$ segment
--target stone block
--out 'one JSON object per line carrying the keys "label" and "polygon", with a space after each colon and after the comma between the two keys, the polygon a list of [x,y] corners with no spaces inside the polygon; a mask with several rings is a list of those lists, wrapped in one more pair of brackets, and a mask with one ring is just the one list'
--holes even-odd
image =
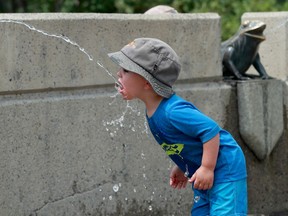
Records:
{"label": "stone block", "polygon": [[[182,69],[180,80],[184,79],[213,77],[221,75],[220,47],[220,17],[215,13],[199,14],[166,14],[160,15],[124,14],[56,14],[0,14],[0,38],[2,46],[0,48],[0,92],[11,91],[28,91],[42,89],[50,89],[67,88],[110,84],[115,82],[98,63],[102,65],[114,74],[118,69],[107,56],[107,53],[117,51],[137,37],[153,37],[161,39],[171,45],[181,58]],[[68,38],[72,41],[67,42]]]}
{"label": "stone block", "polygon": [[287,121],[288,119],[288,81],[286,81],[283,86],[284,90],[283,92],[283,96],[284,100],[283,99],[284,103],[285,113],[284,120],[285,118],[287,122],[286,122],[287,125],[286,126],[288,129],[288,121]]}
{"label": "stone block", "polygon": [[283,112],[283,92],[282,81],[278,80],[257,80],[253,81],[237,82],[238,107],[239,119],[239,129],[241,136],[250,149],[254,152],[258,159],[262,160],[269,156],[282,134],[284,129]]}
{"label": "stone block", "polygon": [[[191,206],[192,192],[190,188],[184,191],[175,191],[169,187],[169,172],[173,164],[151,136],[144,115],[143,104],[136,101],[126,103],[119,97],[114,98],[111,89],[99,89],[92,89],[54,92],[30,93],[22,95],[1,95],[0,112],[0,134],[1,138],[0,153],[0,160],[2,177],[0,184],[1,189],[0,204],[1,213],[8,215],[27,215],[31,214],[44,215],[75,215],[79,213],[103,215],[128,215],[134,213],[138,215],[182,215],[190,211]],[[231,96],[231,88],[224,83],[213,84],[205,83],[178,85],[176,90],[183,97],[197,105],[201,110],[216,120],[225,123],[226,110]],[[180,204],[170,205],[171,202]]]}
{"label": "stone block", "polygon": [[[239,136],[236,90],[234,86],[210,77],[221,76],[219,15],[213,14],[186,14],[151,16],[136,14],[0,14],[0,37],[2,44],[0,48],[0,139],[0,215],[40,215],[118,215],[188,215],[192,204],[192,194],[190,184],[186,190],[176,191],[169,186],[169,173],[173,164],[152,137],[147,126],[143,104],[138,101],[123,102],[112,85],[114,81],[98,63],[114,72],[117,67],[106,57],[107,53],[117,50],[136,37],[157,37],[169,43],[179,54],[182,59],[183,70],[175,87],[176,93],[195,104],[200,110],[215,120],[232,134],[242,147],[247,160],[250,213],[269,213],[287,209],[287,129],[275,149],[267,160],[261,161],[257,160]],[[277,119],[281,110],[271,114],[271,110],[281,102],[280,84],[276,81],[259,84],[243,83],[242,91],[252,95],[243,98],[253,105],[243,104],[250,109],[269,110],[269,115],[262,114],[260,124],[269,120],[270,127],[266,129],[272,140],[276,140],[276,133],[282,120],[275,125],[269,119]],[[284,95],[284,103],[287,111],[288,85],[286,80]],[[69,43],[67,37],[78,43],[80,47]],[[22,21],[39,29],[29,29]],[[8,22],[9,19],[20,20],[15,23]],[[266,92],[266,86],[272,89],[270,93]],[[258,115],[250,111],[248,115]],[[259,126],[255,120],[255,127]],[[85,48],[86,54],[81,48]]]}
{"label": "stone block", "polygon": [[[266,40],[260,44],[259,54],[260,54],[261,61],[267,72],[271,76],[278,79],[286,80],[288,76],[288,54],[287,49],[288,43],[287,45],[288,37],[288,12],[261,12],[257,13],[245,13],[242,17],[242,21],[247,20],[259,20],[265,22],[267,26],[264,32],[265,37],[266,35]],[[251,66],[247,73],[251,73],[254,74],[258,72]]]}
{"label": "stone block", "polygon": [[222,82],[203,82],[201,83],[193,83],[177,85],[176,90],[177,94],[178,94],[187,100],[192,102],[196,106],[204,113],[216,121],[220,126],[226,128],[229,114],[233,108],[232,104],[235,99],[236,101],[236,96],[234,92],[232,87],[226,83]]}
{"label": "stone block", "polygon": [[[165,154],[152,138],[147,129],[145,122],[143,107],[136,101],[128,104],[118,97],[113,99],[111,89],[87,89],[80,90],[57,92],[29,93],[22,95],[6,95],[0,97],[0,135],[1,139],[0,148],[1,193],[0,198],[0,209],[1,215],[28,215],[32,214],[43,215],[76,215],[84,212],[96,215],[101,211],[105,215],[125,215],[129,212],[144,213],[157,212],[164,216],[168,211],[178,215],[183,215],[182,211],[189,212],[192,193],[190,189],[176,194],[169,186],[169,171],[172,165]],[[168,205],[171,201],[183,203],[183,208]]]}

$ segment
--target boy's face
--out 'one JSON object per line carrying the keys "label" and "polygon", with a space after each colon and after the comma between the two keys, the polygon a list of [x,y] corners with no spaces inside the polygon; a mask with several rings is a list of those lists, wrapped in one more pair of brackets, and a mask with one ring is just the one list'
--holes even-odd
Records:
{"label": "boy's face", "polygon": [[122,95],[123,99],[127,100],[131,100],[137,98],[141,98],[141,94],[142,94],[144,89],[148,82],[147,83],[146,79],[139,75],[133,72],[125,70],[126,69],[121,68],[117,73],[118,77],[119,77],[118,82],[122,85],[118,87],[118,92]]}

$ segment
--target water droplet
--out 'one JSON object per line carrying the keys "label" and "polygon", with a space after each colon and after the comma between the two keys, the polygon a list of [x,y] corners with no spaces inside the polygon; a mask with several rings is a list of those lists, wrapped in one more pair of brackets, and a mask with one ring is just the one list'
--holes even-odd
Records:
{"label": "water droplet", "polygon": [[135,194],[137,192],[135,188],[134,188],[133,192],[134,191]]}
{"label": "water droplet", "polygon": [[109,197],[109,200],[113,200],[111,199],[113,198],[111,194]]}
{"label": "water droplet", "polygon": [[194,199],[195,204],[196,203],[200,200],[200,196],[195,196]]}
{"label": "water droplet", "polygon": [[189,171],[187,163],[186,166],[186,170],[184,174],[185,177],[189,177]]}
{"label": "water droplet", "polygon": [[150,204],[148,208],[151,212],[152,210],[152,206]]}
{"label": "water droplet", "polygon": [[116,192],[118,192],[119,188],[119,187],[116,183],[113,187],[113,191]]}

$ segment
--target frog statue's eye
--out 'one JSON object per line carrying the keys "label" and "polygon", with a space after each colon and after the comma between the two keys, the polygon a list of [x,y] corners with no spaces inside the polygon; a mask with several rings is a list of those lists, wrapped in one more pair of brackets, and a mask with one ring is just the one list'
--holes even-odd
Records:
{"label": "frog statue's eye", "polygon": [[248,25],[249,27],[250,21],[247,20],[242,23],[243,28],[246,28]]}

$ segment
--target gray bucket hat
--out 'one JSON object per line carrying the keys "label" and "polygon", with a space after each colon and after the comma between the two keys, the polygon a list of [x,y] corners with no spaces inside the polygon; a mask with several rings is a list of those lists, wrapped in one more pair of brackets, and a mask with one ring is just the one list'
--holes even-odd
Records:
{"label": "gray bucket hat", "polygon": [[111,60],[123,68],[129,71],[134,72],[140,75],[146,79],[151,85],[155,92],[161,96],[168,98],[173,94],[172,86],[177,79],[179,75],[181,68],[178,55],[176,53],[169,45],[162,41],[158,39],[152,38],[138,38],[133,41],[127,45],[123,47],[120,51],[108,54]]}

